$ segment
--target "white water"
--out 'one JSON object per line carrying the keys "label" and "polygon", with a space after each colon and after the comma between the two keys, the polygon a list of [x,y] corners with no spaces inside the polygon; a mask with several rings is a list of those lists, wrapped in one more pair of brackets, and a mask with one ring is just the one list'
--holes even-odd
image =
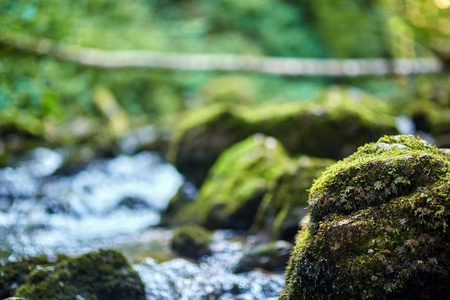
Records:
{"label": "white water", "polygon": [[[143,261],[133,265],[146,285],[147,299],[173,300],[178,299],[273,299],[281,290],[284,283],[283,274],[267,274],[257,271],[240,274],[232,274],[232,269],[243,254],[243,242],[235,239],[232,231],[218,231],[214,234],[212,246],[213,255],[198,263],[179,258],[160,263],[148,256],[152,253],[165,253],[170,257],[169,241],[172,235],[172,230],[150,227],[159,223],[161,210],[165,208],[184,180],[173,166],[161,160],[156,153],[145,152],[130,156],[124,155],[111,159],[93,161],[77,174],[69,176],[51,176],[64,162],[65,151],[39,148],[35,150],[13,168],[0,169],[0,254],[2,259],[15,259],[25,254],[30,255],[63,253],[70,255],[77,255],[102,248],[113,248],[121,250],[131,261],[144,257]],[[125,197],[132,197],[146,204],[148,208],[133,209],[118,205]],[[188,185],[191,195],[196,195],[195,187]]]}

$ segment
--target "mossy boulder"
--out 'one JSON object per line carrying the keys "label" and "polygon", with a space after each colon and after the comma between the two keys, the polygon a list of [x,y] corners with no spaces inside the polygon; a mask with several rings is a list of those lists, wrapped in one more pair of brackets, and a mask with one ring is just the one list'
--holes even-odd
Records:
{"label": "mossy boulder", "polygon": [[0,266],[0,300],[10,296],[14,294],[18,286],[22,285],[25,281],[26,276],[36,268],[44,268],[52,265],[55,263],[67,258],[66,256],[59,255],[54,259],[50,259],[44,255],[33,257],[25,257],[18,261],[5,262],[4,264]]}
{"label": "mossy boulder", "polygon": [[178,254],[185,257],[197,260],[203,256],[212,254],[209,246],[211,241],[211,237],[208,230],[200,226],[193,224],[189,224],[180,227],[175,230],[171,242],[171,248]]}
{"label": "mossy boulder", "polygon": [[359,93],[349,92],[344,89],[333,89],[328,93],[324,93],[317,103],[309,102],[296,102],[272,104],[256,107],[218,103],[208,107],[191,111],[181,120],[174,132],[174,137],[169,149],[169,159],[185,177],[199,187],[205,178],[209,169],[224,150],[252,134],[261,133],[274,137],[280,141],[291,155],[303,154],[327,158],[340,159],[351,154],[360,146],[368,142],[373,141],[386,134],[397,134],[394,117],[384,113],[388,110],[381,109],[379,104],[370,97],[361,97]]}
{"label": "mossy boulder", "polygon": [[293,169],[290,169],[276,180],[274,186],[266,193],[258,211],[252,230],[255,231],[263,227],[266,228],[270,227],[270,233],[269,234],[272,239],[281,239],[289,241],[293,241],[297,233],[300,228],[299,221],[307,215],[308,198],[309,192],[314,180],[318,178],[326,168],[335,162],[335,160],[304,156],[292,161]]}
{"label": "mossy boulder", "polygon": [[202,225],[210,229],[230,228],[235,229],[247,229],[252,223],[258,207],[271,182],[287,171],[291,166],[291,160],[283,147],[276,139],[259,134],[255,134],[227,149],[220,157],[212,168],[206,180],[199,191],[197,198],[186,205],[176,213],[173,222],[185,223],[194,222]]}
{"label": "mossy boulder", "polygon": [[311,188],[309,198],[311,221],[300,233],[286,273],[286,286],[279,299],[448,299],[450,274],[450,239],[448,229],[450,210],[450,155],[415,136],[385,136],[375,143],[369,143],[347,158],[329,167]]}
{"label": "mossy boulder", "polygon": [[101,250],[98,252],[92,252],[76,258],[68,258],[60,261],[50,266],[43,266],[34,268],[25,278],[25,282],[16,289],[15,297],[24,297],[31,300],[36,299],[107,299],[145,299],[145,287],[138,274],[131,267],[124,256],[120,252],[109,250]]}

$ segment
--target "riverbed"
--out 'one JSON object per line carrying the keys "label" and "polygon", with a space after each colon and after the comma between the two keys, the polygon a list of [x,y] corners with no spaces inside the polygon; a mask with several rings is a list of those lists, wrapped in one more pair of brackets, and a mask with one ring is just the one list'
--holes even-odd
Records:
{"label": "riverbed", "polygon": [[[212,255],[197,262],[178,257],[172,252],[169,246],[172,230],[158,227],[161,213],[166,207],[170,199],[184,182],[183,176],[171,165],[154,152],[143,152],[132,155],[122,155],[112,158],[98,159],[75,167],[65,165],[67,154],[63,149],[38,148],[12,162],[11,167],[0,169],[0,231],[3,237],[0,243],[1,260],[18,260],[21,256],[45,254],[51,256],[61,253],[73,256],[100,249],[117,249],[123,252],[139,273],[146,286],[147,299],[275,299],[285,283],[283,273],[271,273],[259,270],[233,275],[232,270],[245,251],[255,245],[255,237],[227,230],[213,232]],[[191,192],[195,193],[194,186]]]}

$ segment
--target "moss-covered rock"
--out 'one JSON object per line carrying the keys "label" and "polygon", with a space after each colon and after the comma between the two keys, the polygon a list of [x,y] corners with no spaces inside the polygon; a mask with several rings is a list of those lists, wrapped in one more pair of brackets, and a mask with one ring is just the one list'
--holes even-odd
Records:
{"label": "moss-covered rock", "polygon": [[131,267],[123,255],[117,251],[107,250],[101,250],[98,252],[92,252],[76,258],[67,258],[50,266],[42,267],[35,267],[25,278],[25,282],[16,289],[15,296],[20,297],[24,297],[31,300],[36,299],[76,299],[80,297],[84,299],[145,299],[145,288],[138,274]]}
{"label": "moss-covered rock", "polygon": [[276,139],[259,134],[255,134],[231,147],[225,151],[213,166],[196,199],[185,206],[173,217],[174,222],[195,222],[211,229],[227,228],[242,229],[247,229],[252,223],[258,207],[271,182],[287,171],[291,166],[291,161],[284,148]]}
{"label": "moss-covered rock", "polygon": [[291,155],[303,154],[336,159],[340,159],[349,155],[366,142],[374,141],[385,134],[396,134],[395,121],[392,116],[383,114],[386,110],[370,97],[363,96],[359,93],[334,88],[322,95],[318,103],[295,102],[269,105],[253,108],[245,106],[229,105],[221,103],[189,112],[185,118],[178,125],[174,133],[174,138],[169,150],[169,159],[187,179],[193,182],[198,186],[202,183],[209,169],[223,151],[235,143],[255,133],[259,132],[277,138],[286,148]]}
{"label": "moss-covered rock", "polygon": [[[292,164],[296,167],[289,170],[278,178],[274,185],[264,197],[263,201],[259,207],[255,222],[252,227],[253,230],[270,227],[270,235],[272,239],[280,239],[292,241],[300,228],[299,221],[307,215],[308,198],[309,192],[314,180],[318,178],[326,168],[335,162],[334,160],[311,157],[305,156],[301,156],[299,159],[293,160]],[[271,223],[271,226],[267,226],[267,222]]]}
{"label": "moss-covered rock", "polygon": [[211,239],[209,231],[202,227],[194,224],[190,224],[179,227],[175,230],[171,242],[171,248],[178,254],[185,257],[194,259],[198,259],[203,256],[212,254],[209,245],[210,245]]}
{"label": "moss-covered rock", "polygon": [[187,179],[199,187],[205,178],[208,171],[222,152],[233,144],[243,139],[251,134],[250,129],[247,123],[238,113],[235,106],[220,103],[201,109],[191,111],[182,119],[174,133],[173,141],[169,149],[168,158]]}
{"label": "moss-covered rock", "polygon": [[310,195],[311,222],[299,235],[286,274],[286,286],[279,299],[418,299],[447,299],[450,292],[448,282],[450,278],[450,238],[448,232],[450,209],[450,155],[414,136],[385,136],[375,143],[368,143],[351,156],[329,167],[311,188]]}
{"label": "moss-covered rock", "polygon": [[25,281],[26,276],[36,268],[44,268],[52,265],[57,262],[68,257],[62,256],[58,256],[53,259],[49,260],[48,256],[42,255],[35,257],[24,257],[19,261],[11,262],[7,262],[0,266],[0,298],[3,299],[14,294],[18,286],[22,285]]}
{"label": "moss-covered rock", "polygon": [[275,241],[268,244],[259,246],[252,249],[244,254],[244,255],[234,267],[233,269],[233,273],[239,273],[248,272],[256,268],[260,268],[264,269],[268,271],[283,271],[288,263],[290,251],[293,249],[293,245],[285,241]]}

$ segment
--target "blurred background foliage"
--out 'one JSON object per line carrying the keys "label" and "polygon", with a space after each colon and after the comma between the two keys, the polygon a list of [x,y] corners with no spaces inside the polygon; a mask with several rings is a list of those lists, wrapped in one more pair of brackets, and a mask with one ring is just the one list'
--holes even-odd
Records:
{"label": "blurred background foliage", "polygon": [[[412,58],[436,55],[448,61],[450,26],[450,0],[208,0],[89,0],[71,1],[49,0],[0,0],[0,35],[49,39],[66,44],[110,50],[148,50],[164,52],[245,54],[260,56],[323,58]],[[216,101],[239,101],[250,103],[277,101],[312,100],[328,85],[351,85],[365,90],[392,104],[400,112],[408,102],[418,98],[436,101],[448,107],[448,76],[444,74],[409,76],[368,76],[353,78],[306,78],[244,73],[173,71],[138,68],[106,69],[84,66],[58,59],[50,55],[38,55],[0,43],[0,111],[1,123],[15,122],[22,126],[41,127],[50,133],[54,127],[69,124],[81,116],[88,119],[107,118],[102,98],[109,98],[129,123],[157,122],[183,110]],[[34,122],[13,121],[24,119],[23,115]]]}

